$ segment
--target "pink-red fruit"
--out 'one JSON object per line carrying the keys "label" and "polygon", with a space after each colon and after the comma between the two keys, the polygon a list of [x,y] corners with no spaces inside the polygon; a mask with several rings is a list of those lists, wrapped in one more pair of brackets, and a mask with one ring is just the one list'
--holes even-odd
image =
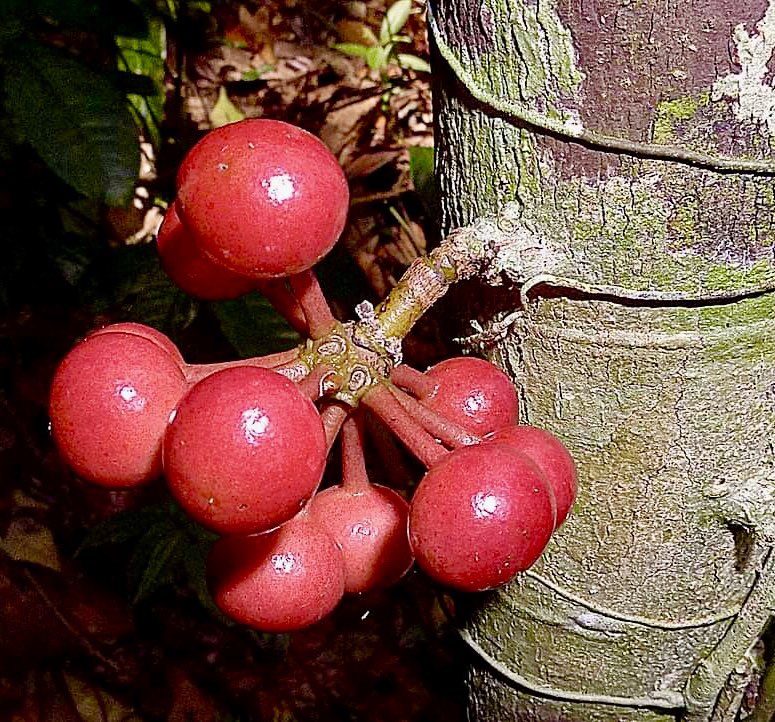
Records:
{"label": "pink-red fruit", "polygon": [[408,505],[401,496],[387,487],[371,484],[351,489],[340,486],[331,487],[314,496],[308,510],[310,518],[330,535],[342,549],[345,569],[345,593],[360,593],[389,586],[399,580],[409,569],[413,560],[407,533]]}
{"label": "pink-red fruit", "polygon": [[554,529],[556,510],[553,494],[537,467],[526,457],[505,443],[489,441],[453,451],[430,469],[419,484],[411,504],[409,526],[410,540],[417,562],[427,574],[440,583],[464,591],[479,591],[502,585],[535,563],[548,542]]}
{"label": "pink-red fruit", "polygon": [[208,133],[187,155],[178,173],[178,209],[183,223],[207,259],[244,276],[260,279],[292,275],[308,269],[330,251],[344,228],[349,202],[348,184],[336,159],[318,138],[295,126],[276,120],[252,119],[224,126]]}
{"label": "pink-red fruit", "polygon": [[242,276],[212,262],[198,249],[191,234],[183,225],[179,217],[176,201],[169,208],[159,229],[157,237],[157,249],[162,267],[169,277],[177,286],[190,295],[205,300],[224,300],[237,298],[254,290],[257,281]]}
{"label": "pink-red fruit", "polygon": [[88,337],[72,349],[60,364],[52,383],[49,408],[53,438],[65,460],[82,478],[109,487],[127,487],[147,482],[161,474],[161,448],[163,435],[171,413],[188,388],[181,364],[174,352],[145,327],[140,327],[141,333],[114,331],[108,327]]}
{"label": "pink-red fruit", "polygon": [[164,471],[171,491],[182,507],[201,524],[223,534],[250,534],[270,529],[295,516],[317,487],[323,472],[327,448],[322,422],[314,404],[300,392],[294,383],[272,370],[254,367],[234,367],[217,372],[196,384],[180,403],[166,433],[164,443]]}
{"label": "pink-red fruit", "polygon": [[101,327],[90,334],[90,338],[102,334],[115,333],[119,333],[143,338],[157,345],[169,355],[174,361],[182,366],[186,364],[178,348],[172,340],[167,336],[153,327],[138,323],[132,322],[120,322]]}
{"label": "pink-red fruit", "polygon": [[510,379],[499,369],[485,360],[472,357],[455,357],[438,363],[427,371],[425,376],[436,384],[432,391],[421,396],[421,403],[474,434],[483,436],[498,429],[517,423],[519,414],[517,393]]}
{"label": "pink-red fruit", "polygon": [[267,632],[288,632],[310,626],[332,611],[341,599],[344,591],[344,568],[341,551],[322,529],[301,516],[275,530],[261,535],[224,537],[215,543],[208,561],[211,591],[215,602],[224,613],[242,623]]}
{"label": "pink-red fruit", "polygon": [[569,452],[560,440],[544,429],[527,425],[519,425],[502,429],[493,434],[492,439],[508,443],[531,459],[542,472],[547,481],[553,489],[557,505],[557,528],[561,525],[568,515],[577,495],[578,487],[578,478],[575,464]]}

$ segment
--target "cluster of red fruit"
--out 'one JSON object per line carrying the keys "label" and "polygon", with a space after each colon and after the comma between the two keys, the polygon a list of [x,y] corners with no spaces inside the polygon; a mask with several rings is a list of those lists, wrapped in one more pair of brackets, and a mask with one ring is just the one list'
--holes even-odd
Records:
{"label": "cluster of red fruit", "polygon": [[[358,593],[395,583],[416,561],[436,581],[464,591],[484,590],[505,583],[534,563],[573,504],[577,484],[574,463],[562,444],[548,432],[518,423],[518,399],[509,378],[488,362],[471,358],[449,359],[422,373],[402,364],[388,364],[357,344],[359,326],[335,321],[309,268],[334,245],[344,225],[348,204],[347,183],[337,163],[318,138],[278,121],[251,120],[210,132],[188,155],[178,174],[178,195],[159,233],[159,251],[166,270],[185,290],[207,298],[232,297],[256,288],[264,289],[278,309],[310,338],[302,347],[271,356],[205,366],[186,364],[175,345],[159,331],[135,323],[114,324],[92,333],[66,356],[55,375],[49,404],[54,438],[65,460],[85,479],[110,487],[134,486],[164,475],[175,499],[197,521],[220,534],[208,562],[215,603],[233,618],[268,632],[306,627],[331,611],[345,593]],[[374,413],[428,468],[409,505],[399,493],[368,480],[364,445],[364,417]],[[328,453],[341,430],[342,483],[318,492]]]}

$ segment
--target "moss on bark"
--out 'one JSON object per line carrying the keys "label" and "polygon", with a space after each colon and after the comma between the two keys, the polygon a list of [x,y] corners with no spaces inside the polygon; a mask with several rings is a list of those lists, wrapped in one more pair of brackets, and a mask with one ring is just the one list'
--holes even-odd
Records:
{"label": "moss on bark", "polygon": [[[541,249],[552,292],[538,284],[524,308],[515,293],[514,308],[482,320],[490,327],[473,342],[510,372],[521,392],[523,420],[549,428],[567,443],[579,463],[581,490],[575,510],[535,569],[506,589],[468,603],[460,614],[463,634],[483,662],[471,675],[474,719],[617,720],[659,722],[686,714],[708,719],[718,688],[739,659],[727,659],[701,684],[703,703],[696,705],[683,694],[699,662],[740,629],[740,611],[756,582],[772,541],[775,506],[775,342],[772,181],[768,177],[716,172],[684,163],[615,154],[546,135],[521,121],[476,101],[454,77],[437,73],[438,162],[443,224],[447,230],[489,213],[525,229]],[[441,43],[460,58],[484,91],[552,117],[574,118],[616,134],[654,143],[678,143],[707,153],[766,157],[770,126],[738,117],[735,104],[713,92],[715,79],[733,72],[711,55],[686,59],[686,46],[708,44],[700,19],[673,33],[670,3],[596,3],[604,27],[597,35],[571,2],[499,0],[434,2]],[[706,21],[728,27],[728,15],[765,35],[766,3],[713,3]],[[522,253],[505,250],[492,264],[514,281],[527,284]],[[657,57],[645,73],[642,66],[649,43],[674,61]],[[663,35],[645,38],[642,19],[650,14]],[[740,633],[749,637],[765,613],[757,607],[757,618]],[[506,317],[505,331],[489,334]]]}

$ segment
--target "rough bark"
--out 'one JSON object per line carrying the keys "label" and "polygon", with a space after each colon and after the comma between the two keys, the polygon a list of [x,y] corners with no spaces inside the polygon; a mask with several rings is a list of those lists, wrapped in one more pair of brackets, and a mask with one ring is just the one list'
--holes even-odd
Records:
{"label": "rough bark", "polygon": [[510,371],[521,393],[523,420],[552,430],[568,444],[579,464],[581,491],[573,513],[537,566],[506,589],[461,604],[461,632],[480,659],[470,676],[472,718],[483,720],[614,720],[733,719],[742,695],[732,693],[756,676],[746,654],[772,612],[775,589],[770,552],[775,532],[775,295],[773,157],[775,102],[771,68],[775,43],[775,0],[683,2],[646,0],[437,0],[431,4],[437,43],[437,160],[445,231],[493,214],[502,229],[527,234],[532,254],[526,269],[524,246],[499,253],[491,268],[514,284],[512,307],[485,315],[472,345]]}

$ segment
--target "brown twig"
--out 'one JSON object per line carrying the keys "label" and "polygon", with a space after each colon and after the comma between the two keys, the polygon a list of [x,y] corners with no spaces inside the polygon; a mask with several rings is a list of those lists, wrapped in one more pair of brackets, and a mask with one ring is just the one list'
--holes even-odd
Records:
{"label": "brown twig", "polygon": [[376,310],[376,321],[384,337],[403,339],[422,315],[440,299],[454,282],[474,276],[486,260],[488,254],[483,248],[478,248],[481,244],[475,227],[467,227],[451,232],[441,244],[428,255],[417,259],[412,263],[387,297]]}

